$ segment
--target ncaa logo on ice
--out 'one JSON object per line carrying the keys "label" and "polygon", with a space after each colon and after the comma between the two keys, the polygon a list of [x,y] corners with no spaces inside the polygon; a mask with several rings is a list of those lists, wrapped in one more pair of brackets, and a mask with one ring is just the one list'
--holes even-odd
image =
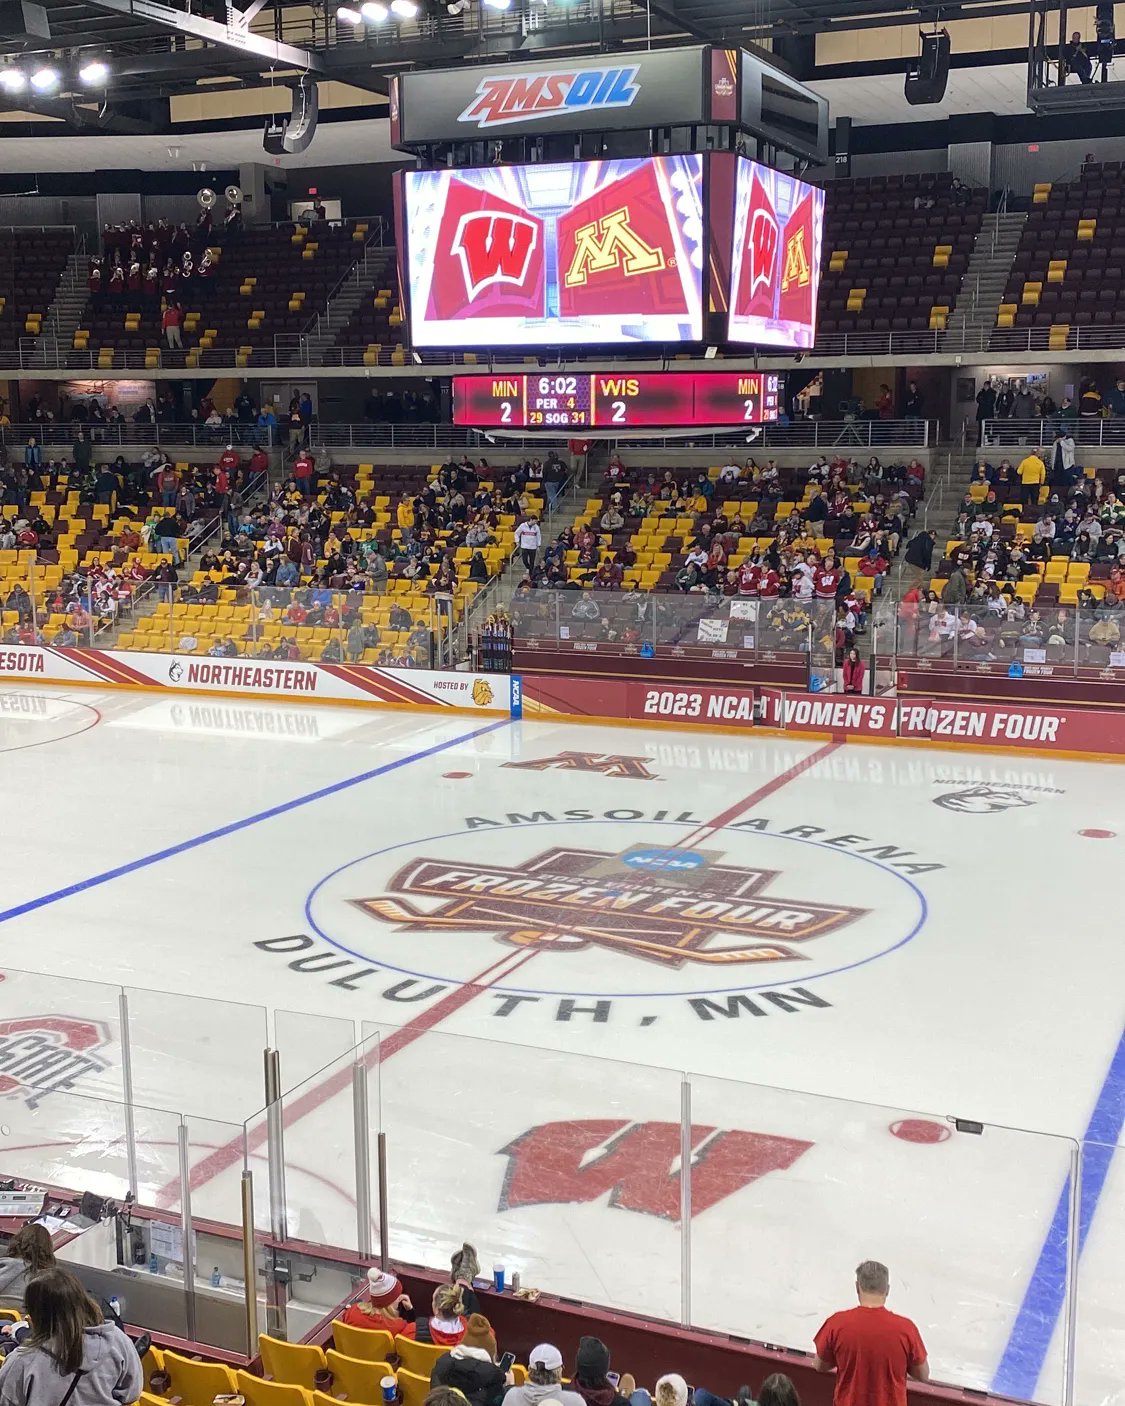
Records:
{"label": "ncaa logo on ice", "polygon": [[[889,956],[923,931],[928,909],[917,880],[945,868],[905,846],[812,823],[794,824],[755,813],[719,827],[691,810],[573,807],[467,816],[456,831],[412,837],[348,860],[320,880],[306,897],[303,931],[256,941],[257,949],[283,959],[292,971],[391,1003],[387,1019],[410,1018],[400,1007],[466,988],[495,1016],[654,1023],[667,1002],[685,1001],[700,1020],[734,1018],[830,1006],[826,989],[809,985]],[[590,786],[642,781],[645,795],[655,776],[621,765],[626,759],[566,754],[522,763],[521,793],[534,794],[534,776],[548,769],[587,773]]]}

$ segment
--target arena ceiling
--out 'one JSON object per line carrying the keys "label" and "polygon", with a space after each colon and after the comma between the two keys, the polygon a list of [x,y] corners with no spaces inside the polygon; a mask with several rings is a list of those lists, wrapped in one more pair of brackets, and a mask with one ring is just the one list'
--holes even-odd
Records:
{"label": "arena ceiling", "polygon": [[[336,19],[336,0],[232,0],[229,12],[223,0],[192,0],[194,11],[155,0],[0,0],[0,64],[49,55],[65,79],[55,94],[0,91],[0,109],[65,121],[70,128],[139,135],[167,130],[169,97],[280,83],[305,71],[377,94],[385,93],[387,75],[404,68],[432,67],[621,50],[640,45],[709,42],[770,48],[784,66],[788,47],[814,34],[932,22],[939,12],[926,0],[919,6],[898,0],[609,0],[513,0],[508,10],[496,10],[477,0],[420,0],[417,18],[355,28]],[[981,0],[941,6],[941,20],[1026,14],[1026,0]],[[92,55],[104,58],[111,72],[103,92],[91,93],[69,78]]]}

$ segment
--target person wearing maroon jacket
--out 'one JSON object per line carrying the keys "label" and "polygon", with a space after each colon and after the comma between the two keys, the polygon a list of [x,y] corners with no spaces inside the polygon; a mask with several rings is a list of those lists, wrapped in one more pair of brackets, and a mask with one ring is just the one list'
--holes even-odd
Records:
{"label": "person wearing maroon jacket", "polygon": [[238,452],[230,442],[219,456],[218,463],[219,468],[226,471],[228,476],[235,474],[241,468],[241,458]]}
{"label": "person wearing maroon jacket", "polygon": [[814,594],[817,599],[828,600],[834,600],[841,578],[842,573],[837,567],[832,553],[828,553],[823,563],[814,570],[813,577]]}
{"label": "person wearing maroon jacket", "polygon": [[110,292],[114,294],[122,294],[125,288],[125,274],[124,270],[119,263],[115,263],[111,270],[109,284]]}
{"label": "person wearing maroon jacket", "polygon": [[127,278],[127,286],[131,292],[137,292],[141,291],[143,274],[139,261],[134,260],[130,263]]}
{"label": "person wearing maroon jacket", "polygon": [[154,262],[150,262],[145,272],[143,282],[143,289],[146,296],[153,298],[157,296],[159,289],[159,272]]}
{"label": "person wearing maroon jacket", "polygon": [[101,291],[103,278],[101,257],[95,256],[90,259],[88,273],[88,288],[91,293],[96,295]]}
{"label": "person wearing maroon jacket", "polygon": [[165,263],[160,280],[160,289],[164,296],[170,299],[175,295],[178,289],[178,278],[175,266],[170,258]]}
{"label": "person wearing maroon jacket", "polygon": [[761,570],[759,578],[759,596],[764,599],[778,597],[780,593],[780,575],[774,568],[768,565],[764,565]]}

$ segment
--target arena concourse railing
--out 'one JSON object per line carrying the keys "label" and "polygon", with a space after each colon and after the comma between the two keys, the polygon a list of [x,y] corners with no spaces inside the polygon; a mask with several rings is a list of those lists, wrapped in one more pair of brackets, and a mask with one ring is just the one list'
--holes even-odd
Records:
{"label": "arena concourse railing", "polygon": [[1062,428],[1067,427],[1078,445],[1084,448],[1125,448],[1125,417],[1082,416],[1072,417],[1054,415],[1030,420],[992,419],[981,422],[981,456],[990,459],[999,457],[988,451],[1007,450],[1009,458],[1029,447],[1051,448],[1056,436]]}
{"label": "arena concourse railing", "polygon": [[[1116,1145],[976,1121],[972,1109],[928,1113],[438,1031],[402,1051],[396,1027],[80,981],[6,969],[6,1009],[20,1011],[20,1030],[4,1032],[5,1099],[0,1177],[111,1200],[127,1211],[108,1232],[72,1251],[80,1272],[101,1297],[118,1296],[129,1323],[251,1357],[260,1330],[298,1341],[356,1289],[371,1258],[438,1269],[467,1237],[492,1264],[545,1293],[735,1337],[740,1342],[810,1351],[813,1328],[837,1302],[847,1270],[874,1246],[883,1247],[928,1346],[934,1381],[1059,1406],[1111,1399],[1119,1380],[1115,1259],[1078,1258],[1095,1200],[1125,1164]],[[795,974],[793,988],[689,1000],[692,1019],[725,1020],[824,1004]],[[294,969],[325,969],[312,936],[256,939],[259,952]],[[351,892],[346,869],[326,880],[309,898],[310,932]],[[1125,1230],[1125,1200],[1101,1194],[1099,1244],[1119,1247]],[[420,982],[386,973],[389,999],[415,1000]],[[611,1247],[604,1242],[605,1215],[622,1218]],[[48,1031],[56,1057],[43,1059]]]}
{"label": "arena concourse railing", "polygon": [[[61,342],[47,329],[38,337],[21,337],[15,347],[0,348],[0,370],[69,370],[79,374],[110,370],[170,372],[269,368],[360,369],[461,368],[480,373],[526,365],[526,350],[405,350],[400,347],[320,346],[315,332],[282,334],[251,346],[171,349],[155,344],[148,348],[114,348],[109,369],[99,357],[99,349],[78,350]],[[1121,327],[1070,327],[1064,344],[1047,328],[980,329],[821,333],[808,356],[824,358],[883,358],[888,363],[910,356],[988,356],[1025,353],[1093,351],[1120,352],[1122,341]],[[567,346],[541,355],[540,364],[556,367],[603,364],[610,367],[640,362],[670,370],[684,353],[683,345],[648,345],[624,350],[583,353]],[[792,362],[788,355],[769,356],[768,350],[758,362],[763,369],[784,369]],[[748,360],[745,355],[732,351],[723,361],[706,363],[714,369]]]}
{"label": "arena concourse railing", "polygon": [[[696,430],[665,434],[636,433],[605,441],[635,448],[713,448],[731,452],[729,456],[741,462],[767,449],[808,448],[821,451],[826,457],[891,450],[933,448],[939,441],[940,424],[933,420],[806,419],[732,429]],[[67,451],[82,428],[93,441],[95,459],[106,451],[153,445],[218,449],[230,443],[242,446],[297,447],[287,427],[259,427],[256,423],[231,420],[213,428],[200,421],[123,422],[103,425],[52,419],[0,426],[0,444],[16,455],[33,434],[50,460],[52,450]],[[335,423],[314,418],[308,435],[314,451],[391,449],[472,450],[487,457],[489,449],[544,449],[568,442],[569,433],[556,431],[538,435],[483,431],[444,423]]]}

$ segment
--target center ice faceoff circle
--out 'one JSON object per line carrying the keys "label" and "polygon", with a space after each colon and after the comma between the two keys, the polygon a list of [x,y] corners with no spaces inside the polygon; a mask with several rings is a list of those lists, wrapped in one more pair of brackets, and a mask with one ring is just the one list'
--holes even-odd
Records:
{"label": "center ice faceoff circle", "polygon": [[[926,869],[909,850],[855,835],[785,833],[776,827],[736,825],[699,835],[699,827],[673,821],[541,821],[507,824],[410,839],[350,860],[323,878],[307,897],[305,912],[312,933],[353,958],[404,976],[460,985],[487,976],[494,992],[619,998],[704,995],[801,984],[859,967],[897,950],[918,934],[926,919],[928,905],[910,870]],[[526,957],[510,975],[491,978],[497,962],[520,952]]]}

